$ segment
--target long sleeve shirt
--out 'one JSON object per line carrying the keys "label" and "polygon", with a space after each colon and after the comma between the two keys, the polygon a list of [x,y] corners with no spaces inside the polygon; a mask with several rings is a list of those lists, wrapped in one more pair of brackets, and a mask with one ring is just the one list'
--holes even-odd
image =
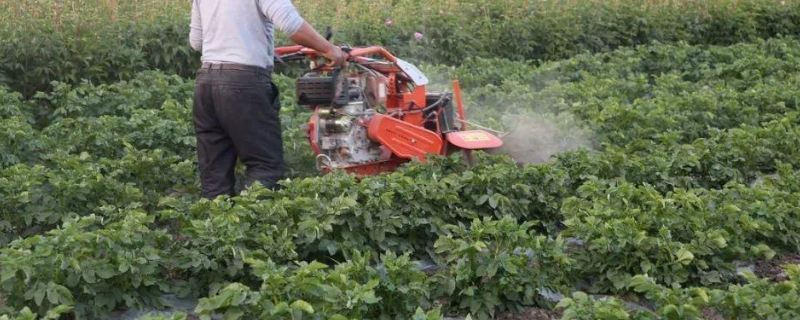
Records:
{"label": "long sleeve shirt", "polygon": [[272,67],[274,52],[274,28],[278,29],[289,37],[299,30],[305,21],[299,14],[290,0],[192,0],[191,19],[189,36],[190,44],[193,49],[202,53],[202,62],[222,63],[226,62],[265,67]]}

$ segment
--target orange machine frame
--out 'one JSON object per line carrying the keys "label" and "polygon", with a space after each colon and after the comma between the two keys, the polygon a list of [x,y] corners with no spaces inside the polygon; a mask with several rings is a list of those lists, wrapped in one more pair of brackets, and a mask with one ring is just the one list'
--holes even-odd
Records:
{"label": "orange machine frame", "polygon": [[[394,170],[405,162],[415,158],[425,163],[425,154],[447,154],[457,147],[464,150],[500,147],[502,143],[499,138],[482,130],[466,131],[464,106],[461,97],[461,90],[457,80],[453,81],[455,105],[461,131],[445,133],[437,126],[436,131],[431,131],[424,127],[425,119],[422,112],[413,112],[415,107],[419,109],[426,107],[426,85],[408,86],[414,82],[406,76],[404,71],[395,65],[398,59],[384,48],[379,46],[353,48],[349,50],[347,60],[365,64],[376,61],[366,58],[371,55],[379,55],[392,64],[372,64],[368,67],[385,75],[388,80],[385,106],[387,114],[377,114],[368,123],[362,124],[368,127],[368,138],[381,143],[385,147],[384,151],[393,153],[388,160],[351,166],[344,168],[347,172],[359,174],[375,174]],[[320,64],[317,59],[324,57],[317,51],[300,45],[276,47],[276,55],[301,54],[312,60],[312,67],[318,71],[332,71],[333,67],[327,64]],[[316,155],[322,151],[316,143],[317,114],[321,106],[315,106],[314,113],[309,122],[308,133],[312,148]],[[321,168],[325,171],[331,171],[331,168]],[[478,135],[478,139],[470,138]]]}

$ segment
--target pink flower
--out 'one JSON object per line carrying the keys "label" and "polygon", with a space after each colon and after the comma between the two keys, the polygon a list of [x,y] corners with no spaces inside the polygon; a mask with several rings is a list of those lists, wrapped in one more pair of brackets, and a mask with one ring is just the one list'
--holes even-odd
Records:
{"label": "pink flower", "polygon": [[385,21],[385,25],[388,26],[392,26],[393,24],[393,20],[391,18],[387,18]]}
{"label": "pink flower", "polygon": [[419,40],[423,38],[423,34],[419,32],[415,32],[414,35],[415,39]]}

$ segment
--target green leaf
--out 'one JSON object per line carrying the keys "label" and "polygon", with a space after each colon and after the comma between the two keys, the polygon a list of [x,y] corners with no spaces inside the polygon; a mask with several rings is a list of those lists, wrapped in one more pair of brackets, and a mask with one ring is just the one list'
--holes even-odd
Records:
{"label": "green leaf", "polygon": [[52,305],[56,305],[58,304],[60,299],[60,295],[56,289],[56,284],[52,282],[49,282],[47,286],[46,293],[47,299],[50,303]]}
{"label": "green leaf", "polygon": [[238,319],[242,318],[244,314],[244,311],[239,308],[238,308],[233,307],[226,310],[223,316],[223,319],[227,320],[231,320]]}
{"label": "green leaf", "polygon": [[677,253],[677,261],[682,264],[686,265],[690,264],[693,260],[694,259],[694,255],[689,251],[684,248],[681,248]]}
{"label": "green leaf", "polygon": [[476,205],[481,205],[487,201],[490,197],[488,194],[485,194],[478,198],[477,202],[476,200]]}
{"label": "green leaf", "polygon": [[516,265],[511,261],[508,260],[503,262],[503,264],[505,271],[512,275],[516,275],[518,273],[518,269]]}
{"label": "green leaf", "polygon": [[100,278],[104,279],[108,279],[113,277],[116,275],[114,269],[111,265],[106,264],[102,264],[99,268],[97,268],[95,272]]}
{"label": "green leaf", "polygon": [[495,194],[489,198],[489,204],[492,209],[497,208],[498,204],[498,194]]}
{"label": "green leaf", "polygon": [[465,288],[462,292],[462,294],[468,296],[474,296],[474,288],[475,287],[471,286],[467,288]]}
{"label": "green leaf", "polygon": [[455,291],[456,287],[456,283],[455,279],[451,277],[447,277],[445,280],[444,286],[445,292],[449,295],[453,294]]}
{"label": "green leaf", "polygon": [[722,236],[717,236],[713,238],[712,241],[718,249],[719,248],[723,248],[727,246],[727,242],[725,238]]}
{"label": "green leaf", "polygon": [[272,315],[280,314],[291,311],[291,309],[287,303],[285,302],[280,302],[273,307],[272,310],[269,310]]}
{"label": "green leaf", "polygon": [[34,302],[35,302],[37,306],[41,306],[43,301],[46,294],[46,288],[42,283],[38,282],[37,283],[34,290]]}
{"label": "green leaf", "polygon": [[82,273],[84,281],[88,283],[88,284],[92,284],[96,283],[95,272],[93,269],[84,269],[83,273]]}
{"label": "green leaf", "polygon": [[56,285],[55,287],[55,291],[57,292],[60,297],[60,303],[72,305],[74,302],[74,298],[72,292],[67,288],[61,285]]}
{"label": "green leaf", "polygon": [[18,270],[11,268],[3,268],[2,273],[0,276],[0,282],[5,282],[10,279],[16,276],[16,271]]}
{"label": "green leaf", "polygon": [[375,292],[370,290],[363,295],[362,294],[361,299],[364,303],[369,304],[373,304],[377,303],[382,299],[375,295]]}
{"label": "green leaf", "polygon": [[701,302],[705,304],[709,303],[709,297],[707,292],[705,289],[699,288],[701,289],[697,289],[696,292],[695,292]]}
{"label": "green leaf", "polygon": [[303,300],[297,300],[291,304],[291,308],[293,309],[297,309],[301,310],[306,313],[310,314],[314,314],[314,309],[311,304]]}
{"label": "green leaf", "polygon": [[69,312],[73,310],[73,306],[63,304],[49,310],[46,314],[43,319],[50,320],[52,320],[61,319],[63,314]]}
{"label": "green leaf", "polygon": [[472,246],[474,250],[478,252],[482,252],[483,250],[487,249],[487,246],[485,242],[481,241],[476,241]]}
{"label": "green leaf", "polygon": [[649,291],[651,287],[651,284],[649,280],[646,276],[640,275],[636,275],[631,278],[629,285],[631,287],[637,292],[643,293]]}

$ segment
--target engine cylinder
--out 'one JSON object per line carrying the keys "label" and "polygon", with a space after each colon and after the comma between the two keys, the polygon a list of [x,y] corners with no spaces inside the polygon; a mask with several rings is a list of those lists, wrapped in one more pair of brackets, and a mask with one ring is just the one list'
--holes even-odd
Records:
{"label": "engine cylinder", "polygon": [[339,118],[333,119],[326,119],[321,122],[326,131],[330,133],[339,133],[348,132],[352,126],[353,118],[348,116],[344,116]]}

